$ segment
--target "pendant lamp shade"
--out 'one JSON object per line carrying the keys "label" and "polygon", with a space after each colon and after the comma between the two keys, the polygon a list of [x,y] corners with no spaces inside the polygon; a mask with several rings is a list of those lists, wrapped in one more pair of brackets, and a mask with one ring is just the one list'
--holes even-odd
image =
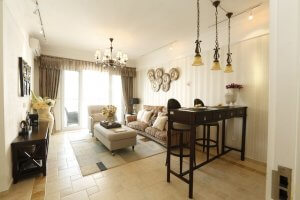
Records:
{"label": "pendant lamp shade", "polygon": [[199,0],[197,0],[197,38],[195,42],[196,45],[195,52],[194,60],[192,66],[202,66],[203,64],[201,54],[200,55],[201,51],[200,45],[201,41],[199,40],[200,30],[200,5]]}
{"label": "pendant lamp shade", "polygon": [[212,66],[211,70],[221,70],[220,64],[219,61],[214,61]]}
{"label": "pendant lamp shade", "polygon": [[233,71],[232,65],[231,64],[227,64],[225,68],[224,73],[232,73]]}

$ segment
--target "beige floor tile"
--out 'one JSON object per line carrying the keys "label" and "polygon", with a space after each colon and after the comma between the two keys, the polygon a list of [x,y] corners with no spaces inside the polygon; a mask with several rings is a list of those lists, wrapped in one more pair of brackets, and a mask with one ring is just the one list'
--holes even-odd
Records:
{"label": "beige floor tile", "polygon": [[60,199],[63,200],[89,200],[89,198],[87,192],[84,190],[76,193],[74,193],[69,195],[62,198]]}
{"label": "beige floor tile", "polygon": [[91,187],[87,189],[86,190],[89,196],[90,195],[91,195],[100,191],[98,187],[99,186],[95,186]]}
{"label": "beige floor tile", "polygon": [[117,197],[115,192],[111,191],[102,191],[98,192],[94,194],[93,194],[90,196],[89,197],[90,200],[103,200],[101,199],[106,200],[120,200]]}
{"label": "beige floor tile", "polygon": [[75,192],[86,189],[91,187],[96,186],[96,183],[92,177],[93,176],[89,176],[85,177],[78,179],[74,181],[72,181],[72,183],[73,191]]}

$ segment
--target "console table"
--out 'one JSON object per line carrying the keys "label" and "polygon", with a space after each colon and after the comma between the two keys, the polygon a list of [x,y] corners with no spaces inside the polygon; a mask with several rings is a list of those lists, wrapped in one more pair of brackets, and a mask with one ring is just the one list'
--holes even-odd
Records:
{"label": "console table", "polygon": [[[245,156],[246,125],[247,107],[239,106],[225,106],[221,107],[208,107],[207,109],[191,108],[186,108],[172,109],[168,111],[168,122],[167,157],[167,182],[170,182],[170,175],[171,173],[180,179],[189,184],[189,198],[193,198],[193,171],[209,163],[219,157],[227,153],[232,150],[236,151],[241,152],[241,160],[244,160]],[[203,124],[213,122],[217,122],[222,120],[222,152],[219,154],[201,163],[194,166],[195,154],[196,127]],[[174,121],[183,124],[190,125],[191,129],[190,138],[190,144],[189,169],[180,174],[170,169],[171,141],[171,128]],[[226,119],[230,119],[231,118],[242,118],[242,135],[241,148],[239,149],[227,146],[225,142],[226,133],[225,128]],[[183,177],[189,173],[189,178]],[[209,150],[207,150],[207,154],[209,155]]]}
{"label": "console table", "polygon": [[46,164],[48,149],[49,138],[48,129],[48,122],[39,122],[38,127],[32,129],[32,132],[26,136],[19,136],[13,141],[11,145],[12,153],[13,175],[13,183],[17,183],[19,179],[33,174],[39,173],[43,173],[44,177],[46,174]]}

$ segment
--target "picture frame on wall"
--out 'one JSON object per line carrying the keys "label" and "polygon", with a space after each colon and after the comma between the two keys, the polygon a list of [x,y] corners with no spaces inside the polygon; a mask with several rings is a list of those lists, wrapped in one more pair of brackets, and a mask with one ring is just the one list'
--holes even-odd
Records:
{"label": "picture frame on wall", "polygon": [[23,97],[29,95],[30,95],[31,87],[31,67],[26,63],[22,57],[19,57],[19,64],[20,82],[20,96]]}

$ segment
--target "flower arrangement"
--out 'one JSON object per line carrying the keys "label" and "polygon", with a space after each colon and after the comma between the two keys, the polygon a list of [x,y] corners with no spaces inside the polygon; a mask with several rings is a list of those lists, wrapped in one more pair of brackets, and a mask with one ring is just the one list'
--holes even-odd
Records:
{"label": "flower arrangement", "polygon": [[226,89],[242,89],[243,87],[243,85],[239,84],[232,83],[227,85],[226,84]]}
{"label": "flower arrangement", "polygon": [[100,112],[101,114],[107,118],[107,120],[113,120],[115,114],[117,109],[116,107],[112,105],[108,105],[108,106],[103,107]]}
{"label": "flower arrangement", "polygon": [[43,98],[39,96],[36,96],[32,90],[32,94],[31,107],[36,110],[45,109],[47,109],[53,107],[55,105],[55,101],[47,97]]}

